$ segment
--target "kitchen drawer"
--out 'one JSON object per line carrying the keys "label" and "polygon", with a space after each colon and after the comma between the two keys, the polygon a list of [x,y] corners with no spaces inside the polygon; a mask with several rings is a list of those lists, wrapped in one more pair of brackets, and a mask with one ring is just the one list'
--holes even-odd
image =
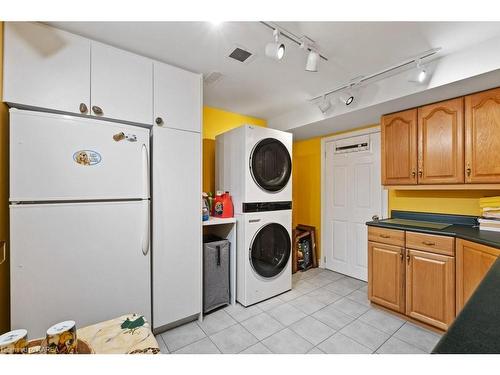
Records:
{"label": "kitchen drawer", "polygon": [[401,230],[388,229],[384,228],[370,226],[368,229],[368,240],[374,242],[382,243],[387,244],[404,247],[405,245],[405,232]]}
{"label": "kitchen drawer", "polygon": [[406,234],[406,247],[408,248],[426,251],[438,254],[441,254],[451,256],[455,256],[455,246],[454,248],[455,241],[453,237],[444,236],[419,233],[407,231]]}

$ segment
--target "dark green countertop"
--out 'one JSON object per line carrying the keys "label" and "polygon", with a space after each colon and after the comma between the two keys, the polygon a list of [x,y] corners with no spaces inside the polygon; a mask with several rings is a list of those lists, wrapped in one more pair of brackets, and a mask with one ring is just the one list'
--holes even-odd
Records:
{"label": "dark green countertop", "polygon": [[384,222],[386,219],[375,221],[369,221],[365,225],[391,229],[404,230],[416,232],[449,236],[479,243],[500,249],[500,232],[481,230],[475,225],[475,217],[458,215],[449,215],[406,212],[398,211],[392,211],[392,218],[402,218],[412,220],[435,222],[447,223],[451,225],[443,229],[424,228]]}
{"label": "dark green countertop", "polygon": [[479,285],[451,326],[432,351],[432,353],[443,354],[500,354],[500,257],[492,266],[483,280]]}

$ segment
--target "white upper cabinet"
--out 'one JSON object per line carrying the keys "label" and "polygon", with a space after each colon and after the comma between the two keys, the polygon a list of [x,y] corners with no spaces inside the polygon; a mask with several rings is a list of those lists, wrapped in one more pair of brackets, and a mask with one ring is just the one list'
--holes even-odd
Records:
{"label": "white upper cabinet", "polygon": [[90,40],[38,23],[16,22],[6,22],[4,26],[4,71],[3,100],[6,102],[73,113],[87,113],[90,105]]}
{"label": "white upper cabinet", "polygon": [[151,124],[153,119],[153,62],[147,58],[96,42],[92,41],[91,66],[91,114],[95,116],[146,124]]}
{"label": "white upper cabinet", "polygon": [[154,120],[156,125],[165,127],[197,132],[201,132],[202,84],[201,75],[193,73],[162,63],[154,62]]}

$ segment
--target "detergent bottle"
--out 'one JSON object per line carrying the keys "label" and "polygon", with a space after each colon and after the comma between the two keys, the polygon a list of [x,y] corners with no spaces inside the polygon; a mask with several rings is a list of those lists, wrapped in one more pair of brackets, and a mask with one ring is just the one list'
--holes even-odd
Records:
{"label": "detergent bottle", "polygon": [[221,217],[226,218],[232,218],[234,215],[234,209],[232,199],[229,193],[229,192],[226,191],[222,196],[222,204],[223,206],[222,213]]}
{"label": "detergent bottle", "polygon": [[221,191],[217,191],[213,202],[213,212],[212,216],[217,217],[222,217],[223,211],[223,197],[222,199],[223,192]]}

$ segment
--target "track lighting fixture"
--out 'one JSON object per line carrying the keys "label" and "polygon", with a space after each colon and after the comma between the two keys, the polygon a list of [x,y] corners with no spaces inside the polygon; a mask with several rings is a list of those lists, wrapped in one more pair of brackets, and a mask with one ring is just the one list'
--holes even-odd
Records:
{"label": "track lighting fixture", "polygon": [[319,53],[311,49],[310,48],[307,58],[306,66],[305,70],[309,72],[317,72],[318,70],[318,65],[320,57]]}
{"label": "track lighting fixture", "polygon": [[340,102],[348,106],[354,102],[355,98],[352,92],[351,91],[347,91],[342,93],[341,93],[339,97]]}
{"label": "track lighting fixture", "polygon": [[325,114],[331,109],[332,105],[331,101],[330,100],[327,95],[325,95],[322,100],[322,101],[318,103],[318,107],[323,114]]}
{"label": "track lighting fixture", "polygon": [[412,75],[412,79],[410,79],[410,82],[414,82],[420,84],[425,82],[428,77],[428,73],[424,66],[422,65],[421,60],[422,59],[418,59],[414,62],[416,62],[416,72]]}
{"label": "track lighting fixture", "polygon": [[273,33],[274,41],[275,42],[268,43],[265,48],[265,55],[276,60],[280,60],[284,57],[285,51],[285,45],[279,41],[279,36],[280,34],[278,29],[274,29]]}

